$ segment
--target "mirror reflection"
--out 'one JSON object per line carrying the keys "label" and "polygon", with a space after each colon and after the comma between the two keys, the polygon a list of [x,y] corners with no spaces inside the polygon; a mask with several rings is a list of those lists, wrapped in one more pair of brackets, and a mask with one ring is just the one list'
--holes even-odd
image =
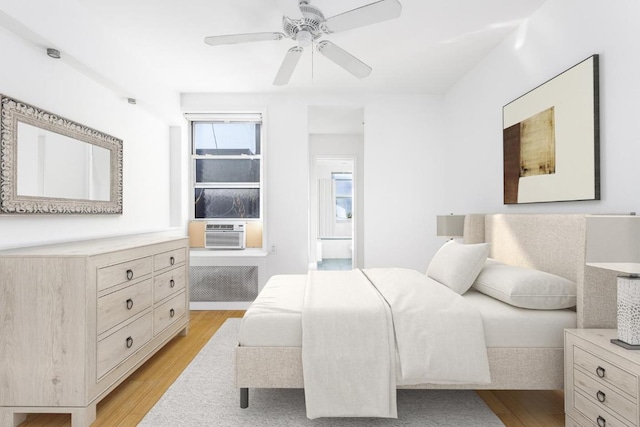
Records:
{"label": "mirror reflection", "polygon": [[108,149],[71,138],[67,136],[18,121],[17,128],[17,170],[16,183],[18,196],[30,196],[71,199],[109,201],[110,197],[110,185],[111,153]]}

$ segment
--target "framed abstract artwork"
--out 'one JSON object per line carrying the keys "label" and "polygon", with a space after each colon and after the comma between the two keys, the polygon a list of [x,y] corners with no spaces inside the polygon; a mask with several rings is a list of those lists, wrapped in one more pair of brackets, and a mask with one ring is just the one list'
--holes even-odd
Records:
{"label": "framed abstract artwork", "polygon": [[598,55],[593,55],[569,69],[511,102],[503,107],[503,142],[504,204],[590,200],[600,200],[599,153],[599,112]]}

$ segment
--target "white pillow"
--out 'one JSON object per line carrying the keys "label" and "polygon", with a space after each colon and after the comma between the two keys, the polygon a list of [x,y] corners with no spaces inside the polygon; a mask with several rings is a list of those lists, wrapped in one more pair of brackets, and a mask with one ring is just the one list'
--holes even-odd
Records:
{"label": "white pillow", "polygon": [[484,265],[488,255],[489,247],[488,243],[472,244],[462,244],[451,240],[443,245],[434,256],[429,265],[427,271],[427,276],[441,283],[461,295],[465,293],[472,285]]}
{"label": "white pillow", "polygon": [[511,305],[522,308],[546,310],[568,308],[576,305],[577,287],[575,283],[567,279],[542,271],[504,264],[488,258],[484,267],[473,284],[473,288],[480,292]]}

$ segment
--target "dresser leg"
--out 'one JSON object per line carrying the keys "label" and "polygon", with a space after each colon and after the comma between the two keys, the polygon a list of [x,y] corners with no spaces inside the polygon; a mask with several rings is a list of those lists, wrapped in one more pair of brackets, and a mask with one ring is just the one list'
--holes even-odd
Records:
{"label": "dresser leg", "polygon": [[23,413],[14,413],[13,410],[5,408],[0,408],[0,427],[13,427],[17,426],[21,423],[26,420],[27,414]]}
{"label": "dresser leg", "polygon": [[71,411],[71,423],[72,427],[89,427],[96,419],[96,404],[94,403],[84,408]]}
{"label": "dresser leg", "polygon": [[179,332],[178,336],[183,336],[183,337],[188,335],[189,327],[187,323],[187,326]]}

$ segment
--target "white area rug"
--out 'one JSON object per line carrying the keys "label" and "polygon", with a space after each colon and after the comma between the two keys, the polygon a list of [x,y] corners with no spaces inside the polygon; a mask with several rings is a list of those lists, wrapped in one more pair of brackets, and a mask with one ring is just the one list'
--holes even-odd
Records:
{"label": "white area rug", "polygon": [[304,391],[300,389],[250,389],[248,409],[239,408],[239,390],[235,388],[233,377],[233,349],[237,340],[240,319],[228,319],[146,416],[139,425],[151,427],[242,426],[432,426],[480,426],[484,427],[503,426],[502,422],[489,409],[475,392],[467,390],[398,390],[398,419],[350,418],[335,418],[310,420],[306,418],[304,398]]}

